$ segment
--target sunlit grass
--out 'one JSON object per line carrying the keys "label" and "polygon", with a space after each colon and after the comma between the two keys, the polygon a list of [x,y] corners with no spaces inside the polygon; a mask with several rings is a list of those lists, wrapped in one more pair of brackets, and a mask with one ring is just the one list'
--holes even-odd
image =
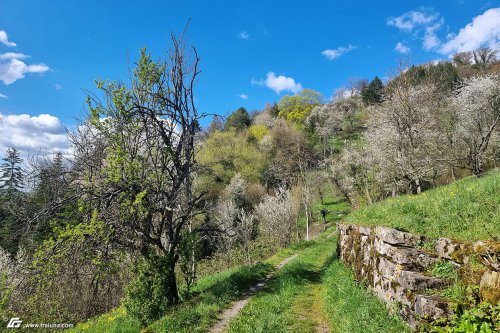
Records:
{"label": "sunlit grass", "polygon": [[468,240],[500,239],[500,172],[496,171],[479,178],[474,176],[463,179],[446,186],[441,187],[416,195],[407,195],[377,203],[355,211],[345,218],[345,222],[366,225],[382,225],[425,235],[436,238],[445,237]]}
{"label": "sunlit grass", "polygon": [[371,294],[362,287],[358,285],[351,271],[347,268],[339,261],[335,261],[330,266],[325,273],[324,283],[327,289],[326,303],[327,311],[327,315],[330,320],[330,325],[335,333],[397,333],[410,332],[410,328],[397,317],[390,316],[387,311],[385,304],[375,296]]}
{"label": "sunlit grass", "polygon": [[306,249],[295,259],[286,265],[266,286],[261,292],[257,293],[231,324],[228,332],[289,332],[294,320],[293,313],[289,310],[292,306],[294,301],[304,290],[310,283],[321,283],[321,268],[330,261],[329,260],[334,254],[336,243],[333,239],[318,238],[320,239],[309,242],[314,245]]}

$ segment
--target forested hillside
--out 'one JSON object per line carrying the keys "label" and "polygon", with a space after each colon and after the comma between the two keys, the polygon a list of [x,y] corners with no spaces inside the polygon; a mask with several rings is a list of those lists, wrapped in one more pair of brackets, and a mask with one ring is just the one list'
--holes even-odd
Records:
{"label": "forested hillside", "polygon": [[[433,236],[498,240],[500,230],[497,168],[500,162],[500,62],[496,60],[496,51],[488,48],[456,54],[451,61],[410,65],[401,63],[396,73],[384,82],[379,77],[355,81],[330,99],[309,88],[266,105],[260,110],[238,109],[228,115],[207,115],[197,109],[196,86],[204,59],[182,36],[172,36],[167,58],[159,61],[144,48],[127,81],[98,80],[86,99],[86,117],[70,135],[74,153],[23,157],[15,148],[7,149],[0,168],[0,326],[5,326],[11,317],[29,318],[33,322],[81,323],[96,317],[78,328],[83,330],[117,320],[132,333],[146,327],[157,332],[182,331],[207,331],[220,313],[290,254],[299,256],[269,281],[269,288],[280,295],[280,304],[274,304],[271,296],[259,293],[227,329],[232,332],[250,332],[274,322],[273,330],[303,332],[335,317],[343,331],[400,332],[407,329],[398,318],[391,317],[377,300],[355,284],[351,273],[334,259],[335,247],[334,223],[342,219],[355,223],[384,224]],[[292,322],[317,304],[326,308],[318,318]],[[413,204],[414,194],[421,194],[427,198]],[[367,320],[355,326],[358,315]],[[94,330],[114,331],[108,325]],[[452,183],[446,190],[433,188]],[[322,292],[328,296],[326,301],[317,296]]]}

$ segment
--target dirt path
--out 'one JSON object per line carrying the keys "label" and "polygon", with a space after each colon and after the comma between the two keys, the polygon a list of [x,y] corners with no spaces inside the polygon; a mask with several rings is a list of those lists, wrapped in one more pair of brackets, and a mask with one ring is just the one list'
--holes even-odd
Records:
{"label": "dirt path", "polygon": [[286,258],[282,261],[269,273],[263,278],[255,285],[248,290],[243,296],[243,298],[233,303],[230,308],[227,309],[222,312],[220,320],[210,329],[210,333],[222,332],[229,326],[230,322],[245,306],[249,302],[251,298],[255,293],[263,288],[266,283],[275,273],[286,265],[290,261],[295,258],[299,254],[296,254]]}

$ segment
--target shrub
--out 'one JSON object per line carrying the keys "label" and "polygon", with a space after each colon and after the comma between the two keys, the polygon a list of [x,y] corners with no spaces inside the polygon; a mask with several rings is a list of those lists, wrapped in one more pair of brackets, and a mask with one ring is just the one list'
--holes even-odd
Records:
{"label": "shrub", "polygon": [[487,333],[500,332],[500,305],[493,306],[492,304],[482,303],[475,307],[454,315],[449,319],[440,319],[431,324],[430,332],[441,333]]}
{"label": "shrub", "polygon": [[139,321],[144,327],[162,317],[170,304],[166,296],[171,279],[176,277],[168,273],[168,257],[151,254],[139,260],[133,270],[135,276],[127,287],[124,305],[128,314]]}

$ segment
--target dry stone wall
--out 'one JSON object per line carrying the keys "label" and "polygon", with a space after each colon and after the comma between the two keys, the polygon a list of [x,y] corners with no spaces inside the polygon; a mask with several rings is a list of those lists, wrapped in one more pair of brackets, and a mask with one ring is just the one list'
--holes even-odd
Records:
{"label": "dry stone wall", "polygon": [[454,265],[458,272],[463,272],[463,278],[467,283],[481,285],[482,297],[491,303],[498,302],[500,297],[500,275],[488,261],[483,265],[476,265],[472,271],[469,266],[471,257],[484,258],[492,257],[500,247],[498,243],[490,242],[460,242],[445,238],[432,241],[425,237],[381,226],[371,227],[343,224],[338,224],[338,252],[340,259],[353,269],[357,280],[364,283],[393,310],[398,312],[411,327],[415,328],[423,322],[428,322],[452,314],[454,306],[444,298],[429,295],[429,290],[445,288],[452,282],[431,276],[428,272],[436,263],[448,261]]}

